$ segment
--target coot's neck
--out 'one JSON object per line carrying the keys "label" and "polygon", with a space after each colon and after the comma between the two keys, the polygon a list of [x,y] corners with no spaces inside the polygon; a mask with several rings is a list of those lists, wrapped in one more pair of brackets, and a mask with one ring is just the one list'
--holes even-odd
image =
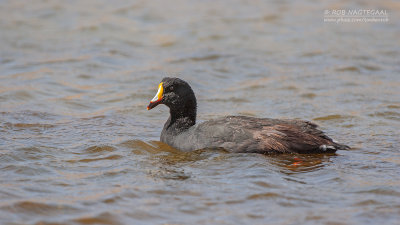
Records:
{"label": "coot's neck", "polygon": [[183,102],[178,102],[177,104],[173,105],[170,106],[170,117],[166,123],[164,128],[173,132],[181,132],[187,129],[196,124],[196,117],[197,105],[195,95],[194,97],[194,94],[185,97],[185,101]]}

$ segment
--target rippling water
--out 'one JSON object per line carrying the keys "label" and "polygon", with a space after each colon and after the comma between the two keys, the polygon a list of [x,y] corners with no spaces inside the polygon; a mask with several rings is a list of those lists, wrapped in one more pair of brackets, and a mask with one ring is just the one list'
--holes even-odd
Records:
{"label": "rippling water", "polygon": [[[398,224],[400,219],[400,19],[400,3],[395,1],[341,1],[333,2],[295,1],[88,1],[0,1],[0,224],[351,224]],[[200,121],[224,115],[247,115],[260,117],[299,118],[316,122],[334,139],[352,146],[351,151],[339,151],[333,155],[289,155],[267,156],[255,154],[231,154],[226,152],[205,150],[183,153],[157,141],[168,111],[164,105],[147,112],[146,106],[155,93],[158,83],[165,76],[177,76],[189,81],[197,95]],[[324,9],[386,9],[389,13],[389,23],[323,23]]]}

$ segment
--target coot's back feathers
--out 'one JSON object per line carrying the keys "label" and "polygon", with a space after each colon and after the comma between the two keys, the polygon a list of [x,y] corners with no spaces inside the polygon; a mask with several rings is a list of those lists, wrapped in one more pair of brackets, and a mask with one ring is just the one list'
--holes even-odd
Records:
{"label": "coot's back feathers", "polygon": [[257,118],[241,116],[230,116],[207,121],[194,126],[184,132],[177,135],[169,136],[167,130],[163,130],[162,141],[179,149],[186,151],[205,148],[223,148],[231,152],[278,153],[331,153],[344,147],[334,142],[321,131],[317,129],[316,125],[310,122],[297,120],[283,120],[263,118]]}
{"label": "coot's back feathers", "polygon": [[318,129],[316,124],[306,121],[262,118],[258,118],[242,116],[229,116],[211,120],[195,125],[196,118],[196,99],[190,86],[185,82],[177,78],[164,78],[161,84],[163,87],[163,97],[157,102],[151,102],[149,106],[155,107],[158,104],[166,104],[170,109],[170,117],[167,121],[161,134],[161,141],[166,143],[178,149],[185,151],[208,148],[223,148],[231,152],[274,153],[332,153],[339,149],[348,149],[349,147],[335,142]]}

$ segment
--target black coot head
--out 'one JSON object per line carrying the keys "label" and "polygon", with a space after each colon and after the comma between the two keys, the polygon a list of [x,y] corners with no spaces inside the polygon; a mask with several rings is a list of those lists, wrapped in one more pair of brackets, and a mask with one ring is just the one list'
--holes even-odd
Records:
{"label": "black coot head", "polygon": [[188,103],[191,105],[194,104],[194,107],[196,107],[196,100],[193,91],[188,83],[178,78],[174,78],[164,77],[158,87],[158,91],[154,98],[150,102],[150,103],[147,107],[148,111],[149,110],[155,107],[159,104],[164,104],[171,109],[177,109],[187,107]]}

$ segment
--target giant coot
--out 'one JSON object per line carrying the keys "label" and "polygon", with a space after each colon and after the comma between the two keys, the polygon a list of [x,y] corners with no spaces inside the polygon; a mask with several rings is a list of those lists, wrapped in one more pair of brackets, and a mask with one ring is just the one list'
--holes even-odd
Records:
{"label": "giant coot", "polygon": [[170,108],[170,116],[165,124],[161,134],[160,140],[169,145],[183,151],[189,151],[199,149],[212,148],[222,148],[231,152],[254,153],[332,153],[339,149],[348,149],[349,147],[345,145],[337,143],[327,136],[313,123],[307,121],[282,119],[258,118],[242,116],[228,116],[196,124],[196,114],[197,106],[195,94],[188,83],[178,78],[167,78],[162,80],[158,87],[158,92],[147,107],[148,111],[160,104],[164,104]]}

